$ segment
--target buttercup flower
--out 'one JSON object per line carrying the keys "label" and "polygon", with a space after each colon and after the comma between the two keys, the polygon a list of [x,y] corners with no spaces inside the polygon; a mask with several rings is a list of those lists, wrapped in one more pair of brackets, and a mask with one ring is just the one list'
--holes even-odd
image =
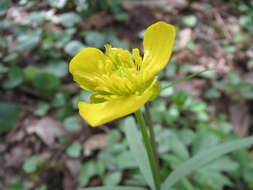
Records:
{"label": "buttercup flower", "polygon": [[85,90],[95,92],[90,97],[90,103],[84,102],[80,102],[78,106],[80,114],[90,125],[95,127],[132,113],[136,111],[148,101],[156,95],[159,87],[156,74],[166,66],[170,57],[173,47],[176,32],[173,26],[161,21],[152,25],[145,31],[143,44],[144,52],[143,59],[140,53],[140,51],[136,48],[132,50],[132,54],[126,50],[118,48],[113,48],[109,45],[105,45],[106,50],[105,54],[98,49],[94,48],[86,48],[81,51],[71,60],[69,68],[70,72],[73,76],[74,80]]}

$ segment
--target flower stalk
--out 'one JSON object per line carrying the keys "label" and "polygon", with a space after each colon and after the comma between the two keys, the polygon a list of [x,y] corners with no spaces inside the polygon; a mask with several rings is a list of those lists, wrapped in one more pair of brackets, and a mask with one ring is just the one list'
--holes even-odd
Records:
{"label": "flower stalk", "polygon": [[154,126],[153,128],[154,124],[152,120],[152,117],[149,106],[150,105],[149,102],[144,105],[145,107],[145,113],[147,114],[145,114],[147,121],[147,125],[149,130],[151,143],[154,153],[156,162],[159,169],[159,158],[157,148],[155,137]]}
{"label": "flower stalk", "polygon": [[156,161],[155,151],[153,147],[147,131],[147,126],[145,123],[145,121],[142,113],[141,110],[138,110],[135,114],[137,121],[139,127],[142,135],[145,148],[148,156],[149,162],[151,169],[153,179],[155,187],[156,190],[160,190],[160,177],[159,173],[157,159]]}

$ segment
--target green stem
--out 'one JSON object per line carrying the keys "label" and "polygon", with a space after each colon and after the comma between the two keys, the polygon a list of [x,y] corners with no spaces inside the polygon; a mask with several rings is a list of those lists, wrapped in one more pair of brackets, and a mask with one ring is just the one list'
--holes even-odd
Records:
{"label": "green stem", "polygon": [[160,177],[159,175],[157,163],[155,157],[154,151],[152,147],[151,141],[150,141],[148,133],[146,129],[146,126],[144,118],[141,111],[139,109],[135,114],[143,139],[144,144],[147,152],[148,157],[152,172],[152,176],[155,184],[155,188],[156,190],[160,190]]}
{"label": "green stem", "polygon": [[148,127],[150,135],[151,144],[154,152],[155,158],[158,168],[159,170],[159,159],[156,143],[155,136],[154,127],[153,129],[154,124],[152,120],[152,116],[149,108],[149,103],[146,103],[145,106],[146,117],[147,119]]}

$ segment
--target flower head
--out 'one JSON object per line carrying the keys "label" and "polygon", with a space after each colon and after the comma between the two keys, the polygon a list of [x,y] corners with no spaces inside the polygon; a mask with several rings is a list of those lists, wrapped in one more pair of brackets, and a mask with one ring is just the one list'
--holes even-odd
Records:
{"label": "flower head", "polygon": [[142,57],[139,50],[136,48],[132,50],[132,53],[126,50],[118,48],[113,48],[109,45],[105,45],[105,54],[98,49],[94,48],[86,48],[81,51],[71,60],[69,69],[74,79],[83,89],[94,92],[90,97],[90,103],[80,102],[78,106],[80,114],[91,126],[97,126],[132,113],[136,111],[148,101],[157,94],[158,86],[157,78],[156,74],[166,66],[170,57],[172,50],[176,32],[174,27],[164,22],[158,22],[148,27],[144,35],[143,48],[144,46],[144,56]]}

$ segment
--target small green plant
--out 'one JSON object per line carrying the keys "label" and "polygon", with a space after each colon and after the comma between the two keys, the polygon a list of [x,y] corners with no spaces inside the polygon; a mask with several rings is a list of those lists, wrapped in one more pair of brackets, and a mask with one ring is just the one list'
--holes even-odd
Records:
{"label": "small green plant", "polygon": [[249,1],[236,1],[235,6],[243,15],[241,15],[239,20],[241,25],[247,30],[250,32],[253,32],[253,14],[252,10],[253,6],[253,1],[251,0],[247,0]]}
{"label": "small green plant", "polygon": [[228,72],[224,81],[219,81],[214,83],[214,86],[215,88],[220,90],[230,97],[234,100],[247,99],[253,99],[253,85],[249,82],[242,79],[241,78],[239,74],[235,72]]}

